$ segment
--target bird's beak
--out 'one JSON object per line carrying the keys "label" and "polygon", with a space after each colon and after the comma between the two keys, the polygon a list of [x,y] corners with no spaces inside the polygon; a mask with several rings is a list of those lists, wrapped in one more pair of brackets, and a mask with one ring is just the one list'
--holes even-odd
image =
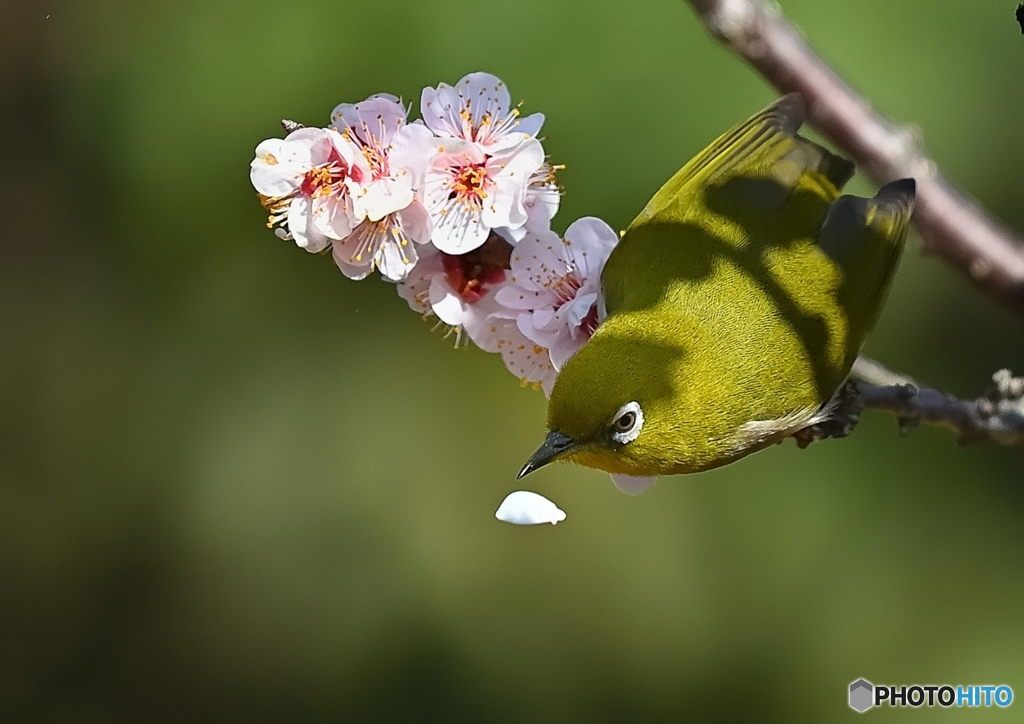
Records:
{"label": "bird's beak", "polygon": [[544,442],[529,459],[523,467],[517,477],[519,479],[557,459],[574,447],[578,446],[578,442],[556,430],[548,432]]}

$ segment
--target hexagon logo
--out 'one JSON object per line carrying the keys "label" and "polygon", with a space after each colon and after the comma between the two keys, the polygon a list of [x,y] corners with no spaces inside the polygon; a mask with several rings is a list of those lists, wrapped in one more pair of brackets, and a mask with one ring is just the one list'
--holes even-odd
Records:
{"label": "hexagon logo", "polygon": [[862,713],[873,707],[873,685],[862,678],[850,684],[849,689],[849,706],[857,712]]}

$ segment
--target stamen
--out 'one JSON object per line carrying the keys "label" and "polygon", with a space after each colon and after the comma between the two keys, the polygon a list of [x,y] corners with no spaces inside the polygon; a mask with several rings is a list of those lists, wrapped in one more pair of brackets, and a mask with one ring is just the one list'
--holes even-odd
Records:
{"label": "stamen", "polygon": [[482,208],[483,200],[488,197],[487,189],[493,182],[490,178],[485,164],[479,163],[460,167],[453,175],[451,183],[451,192],[449,196],[449,200],[457,200],[466,206],[475,210]]}
{"label": "stamen", "polygon": [[273,228],[285,223],[292,197],[288,196],[280,197],[270,197],[259,194],[259,200],[261,205],[269,212],[267,224],[267,228]]}

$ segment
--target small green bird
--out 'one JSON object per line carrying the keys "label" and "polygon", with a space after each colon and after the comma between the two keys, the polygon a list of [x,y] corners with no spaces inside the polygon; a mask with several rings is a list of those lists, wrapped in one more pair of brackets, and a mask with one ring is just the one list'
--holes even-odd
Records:
{"label": "small green bird", "polygon": [[723,135],[671,177],[635,219],[608,260],[601,279],[607,315],[588,342],[563,366],[549,399],[547,439],[521,470],[520,477],[552,461],[565,459],[610,472],[620,487],[637,492],[660,475],[697,472],[725,465],[829,417],[832,402],[876,320],[904,245],[915,196],[915,180],[899,180],[882,187],[872,200],[839,194],[854,172],[854,165],[797,134],[806,112],[800,95],[790,94]]}

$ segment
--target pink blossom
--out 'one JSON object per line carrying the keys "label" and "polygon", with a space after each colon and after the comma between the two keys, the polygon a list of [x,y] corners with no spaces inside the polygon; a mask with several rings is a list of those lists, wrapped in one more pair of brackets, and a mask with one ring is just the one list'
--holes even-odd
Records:
{"label": "pink blossom", "polygon": [[501,317],[513,319],[524,336],[548,350],[553,367],[557,370],[590,338],[600,321],[600,277],[604,264],[618,240],[614,231],[599,219],[588,217],[576,221],[567,229],[564,240],[551,231],[528,234],[514,249],[510,261],[509,283],[496,293],[496,299],[503,309],[496,314]]}
{"label": "pink blossom", "polygon": [[396,281],[405,278],[418,259],[416,245],[429,242],[432,224],[421,199],[423,180],[434,151],[429,130],[421,124],[407,124],[406,110],[395,96],[378,95],[356,104],[339,104],[332,113],[333,126],[360,150],[370,170],[370,176],[357,199],[367,217],[350,235],[333,241],[333,256],[341,271],[352,279],[362,279],[371,273],[376,266],[386,278]]}

